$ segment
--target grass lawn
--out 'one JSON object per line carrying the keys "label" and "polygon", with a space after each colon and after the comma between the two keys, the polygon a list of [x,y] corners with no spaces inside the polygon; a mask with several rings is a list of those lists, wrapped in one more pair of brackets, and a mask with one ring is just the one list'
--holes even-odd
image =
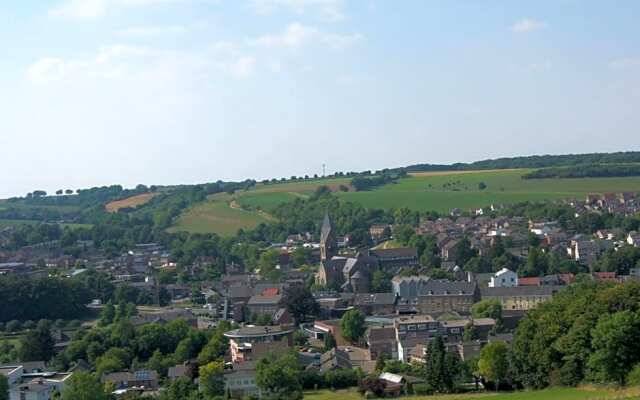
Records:
{"label": "grass lawn", "polygon": [[[617,392],[613,391],[567,388],[555,388],[545,390],[508,393],[491,393],[461,394],[430,396],[417,396],[401,397],[398,399],[417,400],[457,400],[483,398],[494,400],[563,400],[629,399],[638,398],[638,391],[634,390]],[[341,391],[322,390],[315,392],[306,392],[304,398],[310,400],[360,400],[364,398],[355,390]]]}

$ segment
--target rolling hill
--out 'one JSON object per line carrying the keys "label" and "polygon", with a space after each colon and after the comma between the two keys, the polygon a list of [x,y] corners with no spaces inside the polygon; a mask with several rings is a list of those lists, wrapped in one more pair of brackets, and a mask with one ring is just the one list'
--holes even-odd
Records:
{"label": "rolling hill", "polygon": [[[640,177],[553,179],[530,180],[522,179],[522,175],[529,173],[533,169],[499,169],[495,170],[467,170],[420,172],[411,173],[408,177],[369,191],[340,191],[340,185],[349,185],[350,178],[341,178],[273,184],[258,184],[254,189],[228,194],[216,194],[203,203],[188,210],[180,216],[172,231],[207,232],[228,235],[234,234],[240,228],[249,229],[273,219],[268,213],[279,204],[300,197],[308,197],[319,185],[328,185],[341,199],[360,203],[366,207],[383,209],[404,207],[420,211],[436,211],[446,213],[455,208],[466,210],[488,206],[492,204],[508,204],[526,201],[534,201],[584,197],[589,193],[640,191]],[[481,182],[486,187],[480,190]]]}

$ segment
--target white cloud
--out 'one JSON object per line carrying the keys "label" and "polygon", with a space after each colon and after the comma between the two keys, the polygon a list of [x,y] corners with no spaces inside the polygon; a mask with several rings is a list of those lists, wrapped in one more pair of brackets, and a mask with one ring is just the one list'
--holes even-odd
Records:
{"label": "white cloud", "polygon": [[343,10],[343,0],[251,0],[251,4],[256,11],[261,14],[269,14],[280,8],[286,9],[297,14],[305,14],[311,12],[317,13],[321,19],[331,22],[342,21],[345,17]]}
{"label": "white cloud", "polygon": [[225,54],[213,52],[209,49],[198,51],[184,51],[160,49],[149,47],[118,44],[102,48],[95,56],[81,59],[65,59],[54,57],[45,57],[32,64],[26,71],[26,78],[33,84],[43,84],[59,82],[94,82],[98,80],[134,80],[165,82],[180,81],[185,77],[204,78],[216,73],[237,78],[246,78],[252,75],[256,68],[256,61],[255,57],[239,54]]}
{"label": "white cloud", "polygon": [[343,48],[350,47],[362,40],[362,35],[358,33],[344,35],[324,32],[316,28],[303,25],[299,23],[291,23],[282,34],[276,35],[266,35],[250,41],[250,44],[267,47],[284,47],[293,48],[300,47],[307,44],[315,42],[325,44],[334,48]]}
{"label": "white cloud", "polygon": [[130,8],[172,3],[176,2],[181,0],[66,0],[66,1],[50,10],[50,14],[55,16],[79,19],[95,19],[104,16],[110,11],[123,8]]}
{"label": "white cloud", "polygon": [[122,36],[142,36],[146,37],[157,36],[170,35],[183,34],[188,31],[187,27],[180,25],[174,25],[170,26],[143,26],[127,28],[119,31],[117,33]]}
{"label": "white cloud", "polygon": [[609,64],[610,68],[617,70],[620,70],[640,67],[640,57],[629,57],[627,58],[623,58],[612,60]]}
{"label": "white cloud", "polygon": [[546,23],[540,21],[529,19],[523,19],[513,24],[510,28],[513,32],[522,33],[532,32],[533,31],[542,29],[546,27]]}

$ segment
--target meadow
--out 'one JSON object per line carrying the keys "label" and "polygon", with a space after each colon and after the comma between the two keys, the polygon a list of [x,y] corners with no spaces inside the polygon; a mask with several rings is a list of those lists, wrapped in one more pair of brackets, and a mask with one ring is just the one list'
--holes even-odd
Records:
{"label": "meadow", "polygon": [[[548,390],[515,392],[511,393],[486,393],[419,396],[400,397],[400,399],[415,400],[454,400],[477,399],[504,400],[588,400],[623,399],[640,399],[640,390],[634,388],[617,391],[600,389],[584,388],[553,388]],[[304,399],[311,400],[331,400],[335,399],[346,400],[360,400],[364,398],[355,390],[343,390],[339,391],[321,390],[320,391],[308,392],[304,393]]]}
{"label": "meadow", "polygon": [[[341,191],[340,187],[348,187],[350,178],[342,178],[271,184],[258,184],[254,189],[228,194],[218,194],[211,197],[208,202],[196,206],[186,211],[178,220],[172,231],[186,230],[192,232],[232,235],[240,228],[249,229],[272,219],[268,213],[280,204],[299,198],[308,198],[319,185],[327,185],[342,199],[359,203],[366,207],[384,209],[405,207],[419,211],[435,211],[447,213],[454,208],[467,210],[484,207],[494,204],[511,204],[519,202],[577,198],[581,199],[590,193],[631,191],[640,192],[640,177],[607,178],[545,179],[521,179],[522,175],[531,171],[529,168],[506,170],[460,171],[424,173],[415,173],[397,182],[369,191],[354,192],[349,186],[349,191]],[[485,187],[480,190],[481,182]]]}

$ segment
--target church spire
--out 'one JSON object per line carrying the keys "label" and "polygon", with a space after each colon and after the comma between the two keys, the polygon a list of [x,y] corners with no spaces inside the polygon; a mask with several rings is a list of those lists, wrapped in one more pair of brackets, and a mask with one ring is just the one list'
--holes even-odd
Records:
{"label": "church spire", "polygon": [[326,210],[323,222],[321,229],[320,246],[321,256],[321,260],[323,261],[331,259],[336,254],[337,244],[335,239],[332,225],[331,220],[329,216],[328,210]]}

